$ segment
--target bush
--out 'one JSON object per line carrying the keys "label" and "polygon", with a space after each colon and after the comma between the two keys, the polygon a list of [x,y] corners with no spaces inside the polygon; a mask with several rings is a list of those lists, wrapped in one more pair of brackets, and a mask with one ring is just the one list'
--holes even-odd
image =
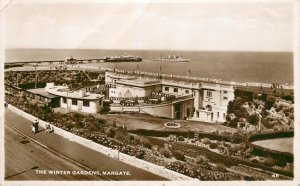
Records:
{"label": "bush", "polygon": [[215,149],[219,146],[218,145],[217,143],[211,143],[209,146],[209,148],[214,149]]}
{"label": "bush", "polygon": [[265,165],[271,167],[275,165],[276,163],[275,159],[274,159],[271,157],[268,158],[267,157],[263,163]]}
{"label": "bush", "polygon": [[202,144],[210,145],[208,144],[212,144],[211,143],[210,139],[206,138],[204,138],[202,142],[204,143]]}
{"label": "bush", "polygon": [[140,159],[144,159],[145,151],[141,150],[137,152],[135,156],[136,157]]}
{"label": "bush", "polygon": [[147,140],[143,142],[144,147],[149,148],[147,149],[152,149],[152,144],[148,141]]}
{"label": "bush", "polygon": [[98,130],[98,126],[92,123],[90,123],[87,128],[89,131],[94,131]]}
{"label": "bush", "polygon": [[177,151],[173,152],[174,157],[178,160],[185,161],[185,158],[184,153],[180,152],[182,151],[176,150]]}
{"label": "bush", "polygon": [[129,140],[132,141],[134,140],[134,136],[130,135],[129,136]]}
{"label": "bush", "polygon": [[184,141],[184,137],[182,136],[180,136],[176,139],[179,141]]}
{"label": "bush", "polygon": [[204,155],[200,155],[198,156],[197,156],[195,160],[197,164],[204,165],[208,164],[209,163],[209,159]]}
{"label": "bush", "polygon": [[168,150],[164,148],[165,149],[161,149],[160,153],[167,158],[170,158],[171,156],[171,152]]}
{"label": "bush", "polygon": [[115,129],[113,128],[109,128],[108,133],[107,131],[107,136],[111,138],[115,138],[114,137],[116,133]]}
{"label": "bush", "polygon": [[259,118],[256,114],[252,114],[254,115],[251,115],[247,117],[247,121],[251,124],[255,126],[258,125]]}
{"label": "bush", "polygon": [[226,166],[225,166],[222,164],[216,164],[216,167],[215,165],[214,170],[223,172],[227,172]]}
{"label": "bush", "polygon": [[292,101],[293,104],[294,100],[294,97],[291,95],[283,95],[285,96],[281,96],[281,98],[288,101]]}

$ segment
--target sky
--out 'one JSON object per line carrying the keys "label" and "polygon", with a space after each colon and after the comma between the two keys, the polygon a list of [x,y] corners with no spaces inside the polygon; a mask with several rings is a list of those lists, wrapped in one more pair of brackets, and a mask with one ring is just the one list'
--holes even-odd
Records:
{"label": "sky", "polygon": [[93,48],[98,49],[143,49],[166,50],[187,50],[260,51],[292,51],[293,11],[292,1],[267,3],[249,2],[220,2],[216,3],[200,2],[179,3],[175,2],[162,3],[152,2],[126,2],[111,3],[107,2],[79,3],[68,2],[62,3],[44,3],[17,1],[13,1],[8,6],[5,13],[5,44],[6,48],[60,48],[83,49]]}

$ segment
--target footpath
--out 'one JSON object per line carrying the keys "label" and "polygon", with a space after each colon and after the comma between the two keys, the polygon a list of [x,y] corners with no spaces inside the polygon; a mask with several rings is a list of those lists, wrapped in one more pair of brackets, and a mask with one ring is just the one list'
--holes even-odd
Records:
{"label": "footpath", "polygon": [[36,134],[31,134],[31,122],[38,118],[31,115],[11,105],[9,105],[5,112],[5,122],[15,127],[19,130],[50,148],[96,171],[117,172],[123,172],[121,171],[129,172],[130,175],[105,175],[114,180],[191,180],[196,180],[186,176],[157,165],[148,162],[128,155],[96,143],[90,140],[86,139],[54,126],[54,132],[48,133],[44,131],[47,122],[39,120],[39,130],[41,131]]}

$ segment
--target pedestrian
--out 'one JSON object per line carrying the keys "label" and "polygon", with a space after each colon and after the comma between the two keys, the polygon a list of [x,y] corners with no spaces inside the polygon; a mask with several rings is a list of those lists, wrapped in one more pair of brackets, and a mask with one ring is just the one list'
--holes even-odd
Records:
{"label": "pedestrian", "polygon": [[8,103],[6,101],[4,105],[6,109],[8,107]]}
{"label": "pedestrian", "polygon": [[51,129],[50,124],[46,124],[46,128],[45,132],[48,133],[50,133]]}
{"label": "pedestrian", "polygon": [[32,133],[36,134],[34,133],[36,133],[35,121],[33,121],[31,126],[32,128]]}
{"label": "pedestrian", "polygon": [[39,132],[38,131],[38,127],[39,123],[37,119],[36,119],[34,123],[35,133]]}

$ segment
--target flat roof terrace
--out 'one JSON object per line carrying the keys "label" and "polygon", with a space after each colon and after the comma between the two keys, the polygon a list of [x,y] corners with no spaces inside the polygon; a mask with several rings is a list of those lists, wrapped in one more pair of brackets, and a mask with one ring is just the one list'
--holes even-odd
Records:
{"label": "flat roof terrace", "polygon": [[130,79],[121,79],[116,82],[118,84],[129,85],[143,87],[149,86],[160,85],[161,83],[161,81],[156,79],[152,79],[139,77],[140,78]]}
{"label": "flat roof terrace", "polygon": [[43,88],[40,88],[36,89],[29,89],[25,91],[32,93],[33,94],[34,94],[42,96],[47,98],[51,98],[50,99],[59,97],[59,96],[51,94],[44,90],[46,89]]}
{"label": "flat roof terrace", "polygon": [[96,100],[105,96],[100,94],[95,94],[88,92],[86,92],[82,90],[76,91],[72,91],[65,86],[55,86],[51,88],[47,88],[44,90],[48,92],[48,93],[63,97],[73,98],[75,99],[92,100]]}

